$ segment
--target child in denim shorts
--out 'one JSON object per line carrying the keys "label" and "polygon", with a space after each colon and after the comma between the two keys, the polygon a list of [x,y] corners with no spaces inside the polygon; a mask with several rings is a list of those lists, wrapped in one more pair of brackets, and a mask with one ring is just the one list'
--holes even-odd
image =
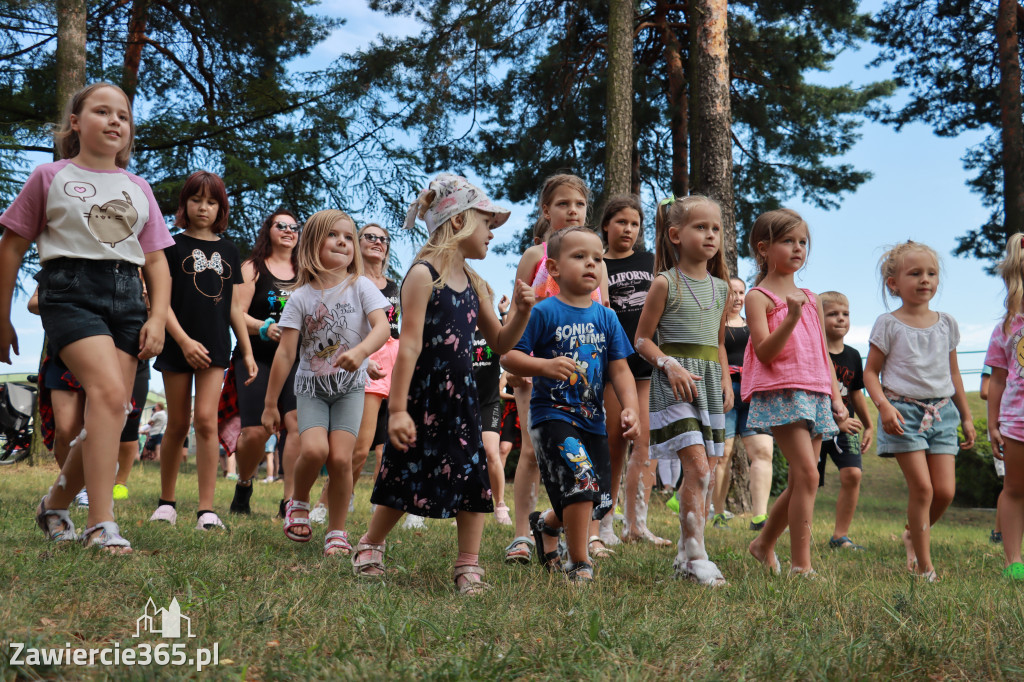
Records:
{"label": "child in denim shorts", "polygon": [[[4,230],[0,245],[0,362],[10,363],[9,348],[18,353],[17,337],[10,321],[10,304],[21,260],[34,241],[43,267],[36,276],[39,284],[39,315],[51,346],[81,384],[86,394],[85,425],[70,451],[55,485],[39,504],[35,520],[50,541],[68,541],[78,539],[66,508],[84,484],[91,502],[82,543],[120,554],[132,551],[114,520],[112,498],[119,447],[118,439],[129,412],[137,362],[154,356],[162,350],[168,308],[170,277],[162,249],[173,243],[148,182],[123,170],[128,166],[134,133],[131,104],[120,87],[100,82],[84,87],[71,98],[54,142],[62,160],[37,166],[11,206],[0,217]],[[148,288],[152,308],[147,318],[140,267]]]}
{"label": "child in denim shorts", "polygon": [[[957,323],[950,315],[930,310],[929,303],[934,296],[939,282],[939,267],[936,252],[926,245],[909,241],[891,248],[881,259],[881,273],[885,292],[902,300],[901,308],[878,317],[870,335],[870,349],[864,374],[864,384],[879,411],[877,451],[880,456],[896,458],[908,483],[908,523],[903,534],[908,570],[931,583],[938,580],[930,555],[930,530],[951,502],[955,491],[955,456],[958,450],[973,446],[975,432],[958,367],[956,349],[960,338]],[[958,446],[957,427],[962,420],[965,442]]]}

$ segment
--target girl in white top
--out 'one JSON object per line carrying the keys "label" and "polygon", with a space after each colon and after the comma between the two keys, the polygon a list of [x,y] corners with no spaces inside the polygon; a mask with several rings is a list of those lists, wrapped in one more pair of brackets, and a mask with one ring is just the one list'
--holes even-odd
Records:
{"label": "girl in white top", "polygon": [[[939,284],[938,254],[924,244],[909,241],[891,248],[881,259],[881,272],[884,292],[903,301],[898,309],[879,317],[870,334],[870,348],[864,374],[864,383],[879,412],[877,452],[882,456],[895,456],[908,484],[908,522],[903,537],[909,570],[930,582],[938,580],[930,555],[930,527],[936,523],[952,500],[955,489],[955,455],[959,448],[973,447],[975,431],[958,368],[956,349],[959,339],[958,327],[953,317],[928,308]],[[957,426],[962,420],[965,442],[957,447]]]}
{"label": "girl in white top", "polygon": [[278,324],[282,332],[269,379],[262,422],[269,434],[277,431],[281,421],[277,400],[298,351],[295,385],[301,451],[294,473],[294,497],[286,503],[284,533],[297,543],[311,540],[309,492],[325,462],[328,470],[329,527],[325,539],[324,555],[349,554],[352,550],[345,527],[352,488],[352,457],[363,409],[367,358],[383,346],[391,331],[385,311],[391,305],[372,282],[362,275],[363,268],[353,220],[341,210],[319,211],[307,220],[299,241],[297,279]]}
{"label": "girl in white top", "polygon": [[[84,484],[91,500],[83,543],[120,554],[132,549],[114,521],[112,495],[121,432],[127,415],[138,361],[150,358],[162,351],[169,300],[170,277],[163,249],[173,243],[147,181],[125,171],[130,159],[134,132],[131,104],[122,89],[108,83],[95,83],[80,90],[70,99],[60,128],[55,134],[55,146],[63,160],[37,166],[11,206],[0,217],[4,230],[0,245],[0,362],[10,363],[10,350],[18,351],[17,335],[10,321],[12,295],[24,254],[35,241],[43,269],[38,273],[40,316],[49,341],[86,392],[85,427],[70,452],[57,481],[38,506],[36,522],[51,540],[64,541],[78,539],[66,508]],[[147,315],[139,267],[148,287],[151,309]]]}

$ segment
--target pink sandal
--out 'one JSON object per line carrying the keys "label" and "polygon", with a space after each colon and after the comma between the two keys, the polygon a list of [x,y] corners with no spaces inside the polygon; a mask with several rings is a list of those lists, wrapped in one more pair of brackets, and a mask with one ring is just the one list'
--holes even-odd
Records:
{"label": "pink sandal", "polygon": [[[308,542],[311,538],[311,525],[308,516],[304,518],[293,518],[292,514],[293,510],[304,510],[308,513],[310,509],[310,503],[294,500],[289,500],[286,505],[285,510],[285,516],[283,529],[286,536],[290,539],[296,542]],[[295,527],[307,527],[308,533],[303,536],[294,532]]]}
{"label": "pink sandal", "polygon": [[352,552],[352,547],[348,539],[347,531],[342,530],[334,530],[328,532],[325,537],[324,556],[327,557],[334,556],[339,554],[347,556]]}

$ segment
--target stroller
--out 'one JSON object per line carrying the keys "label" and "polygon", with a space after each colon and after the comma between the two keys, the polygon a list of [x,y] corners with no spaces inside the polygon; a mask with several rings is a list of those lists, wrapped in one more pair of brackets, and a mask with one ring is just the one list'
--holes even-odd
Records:
{"label": "stroller", "polygon": [[[37,388],[23,383],[6,382],[0,385],[0,466],[10,465],[26,459],[31,454],[32,436],[32,419],[35,409],[37,397]],[[34,383],[37,378],[29,376],[28,380]]]}

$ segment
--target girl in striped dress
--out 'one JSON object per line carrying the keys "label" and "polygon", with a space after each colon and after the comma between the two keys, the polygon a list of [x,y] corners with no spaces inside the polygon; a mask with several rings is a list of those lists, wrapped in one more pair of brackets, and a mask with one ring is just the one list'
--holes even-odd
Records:
{"label": "girl in striped dress", "polygon": [[655,278],[645,302],[637,330],[636,351],[654,367],[650,391],[650,457],[660,459],[679,457],[684,473],[679,516],[681,532],[674,568],[677,577],[684,577],[709,586],[724,585],[724,577],[705,552],[703,532],[712,473],[709,458],[723,455],[724,413],[732,408],[733,396],[724,347],[724,315],[729,297],[728,274],[721,248],[722,218],[718,203],[701,195],[667,200],[668,210],[659,209],[656,230]]}

